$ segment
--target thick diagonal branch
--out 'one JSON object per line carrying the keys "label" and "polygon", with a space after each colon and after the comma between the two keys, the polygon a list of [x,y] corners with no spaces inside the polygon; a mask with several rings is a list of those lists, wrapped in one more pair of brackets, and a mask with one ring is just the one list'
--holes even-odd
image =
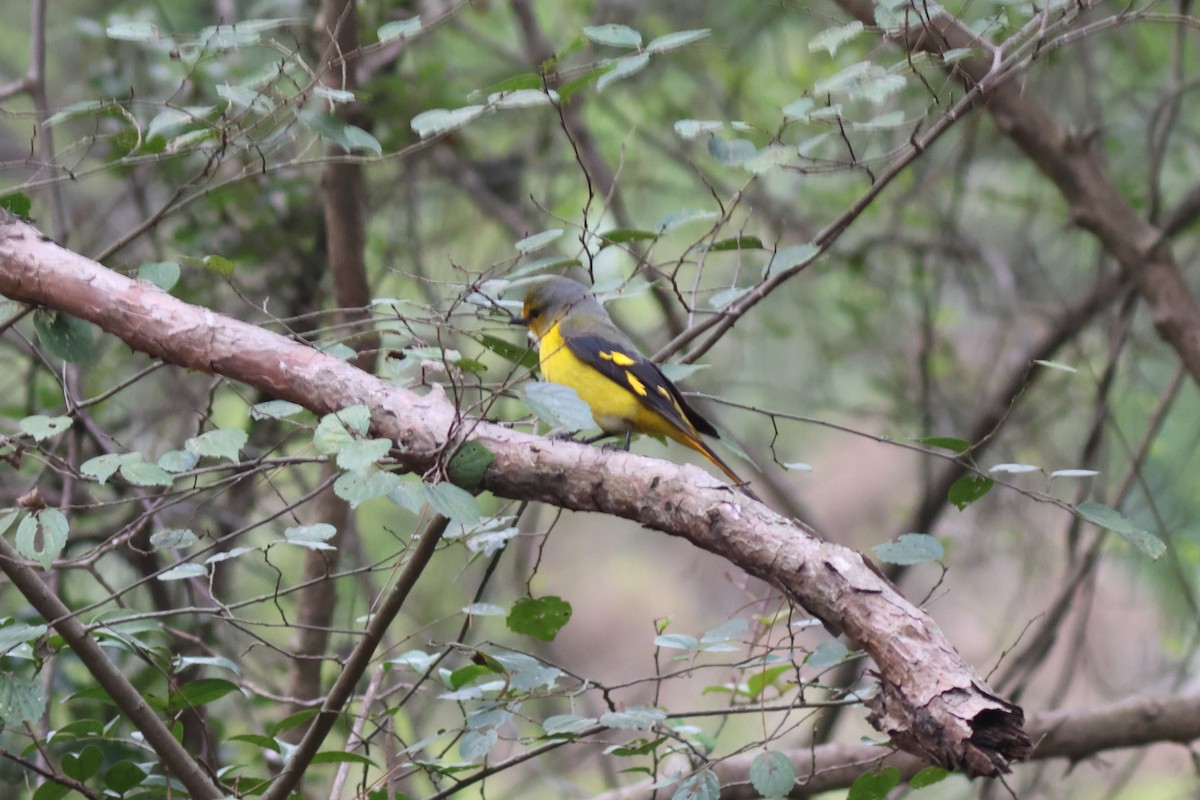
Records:
{"label": "thick diagonal branch", "polygon": [[179,300],[148,283],[133,281],[49,241],[29,224],[0,217],[0,292],[12,299],[58,309],[95,323],[134,348],[183,367],[220,374],[323,415],[356,403],[370,407],[374,431],[395,441],[393,454],[405,469],[439,475],[445,454],[465,435],[495,455],[481,486],[502,497],[545,501],[564,508],[613,514],[688,540],[780,588],[832,628],[846,633],[869,653],[879,670],[881,690],[874,700],[871,721],[901,747],[933,763],[974,775],[996,775],[1030,751],[1021,709],[994,696],[971,667],[964,663],[930,617],[909,603],[857,552],[819,539],[806,525],[780,516],[722,484],[698,468],[532,436],[480,420],[463,418],[437,386],[425,396],[395,387],[311,347]]}

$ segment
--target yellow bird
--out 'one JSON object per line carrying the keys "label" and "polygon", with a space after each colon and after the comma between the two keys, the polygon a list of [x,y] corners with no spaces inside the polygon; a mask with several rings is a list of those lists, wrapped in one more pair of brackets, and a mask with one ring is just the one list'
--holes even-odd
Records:
{"label": "yellow bird", "polygon": [[749,496],[758,499],[739,476],[701,439],[701,434],[718,436],[716,429],[687,403],[678,389],[653,362],[643,356],[584,285],[564,277],[553,277],[532,286],[524,300],[522,316],[512,322],[528,326],[538,340],[541,371],[547,381],[572,387],[591,408],[593,418],[606,435],[624,435],[627,450],[633,433],[667,436],[701,453]]}

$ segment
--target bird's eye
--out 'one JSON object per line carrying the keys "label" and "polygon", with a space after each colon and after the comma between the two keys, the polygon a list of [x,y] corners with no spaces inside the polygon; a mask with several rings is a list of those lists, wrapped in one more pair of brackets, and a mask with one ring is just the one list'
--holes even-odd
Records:
{"label": "bird's eye", "polygon": [[535,319],[539,317],[541,313],[541,309],[535,308],[530,310],[529,315],[528,315],[530,319]]}

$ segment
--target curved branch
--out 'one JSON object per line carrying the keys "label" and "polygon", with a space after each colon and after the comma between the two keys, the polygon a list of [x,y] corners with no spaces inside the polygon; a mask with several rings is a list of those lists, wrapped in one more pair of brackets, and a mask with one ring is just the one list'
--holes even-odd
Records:
{"label": "curved branch", "polygon": [[834,630],[846,633],[873,657],[880,676],[880,691],[872,700],[871,722],[902,748],[938,765],[980,776],[996,776],[1030,751],[1021,709],[993,695],[972,668],[963,661],[929,616],[909,603],[860,553],[820,539],[808,525],[775,514],[695,467],[524,434],[499,425],[463,417],[437,385],[424,395],[392,386],[333,357],[260,328],[184,302],[147,283],[131,280],[49,241],[31,225],[0,214],[0,293],[18,301],[53,307],[95,323],[133,348],[187,368],[220,374],[323,415],[356,403],[370,407],[374,432],[394,440],[394,456],[405,470],[440,475],[445,454],[469,437],[496,456],[479,486],[503,497],[545,501],[564,508],[613,514],[685,539],[781,589]]}

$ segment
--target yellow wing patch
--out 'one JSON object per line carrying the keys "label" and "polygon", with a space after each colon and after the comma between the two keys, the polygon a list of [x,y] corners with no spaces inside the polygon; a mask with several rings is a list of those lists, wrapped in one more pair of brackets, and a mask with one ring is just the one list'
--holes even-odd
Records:
{"label": "yellow wing patch", "polygon": [[[637,360],[619,351],[614,350],[612,351],[605,351],[598,353],[600,358],[610,361],[618,366],[627,367],[636,364]],[[645,394],[644,390],[641,394]],[[628,371],[626,374],[629,375]]]}
{"label": "yellow wing patch", "polygon": [[647,394],[645,384],[636,377],[630,371],[626,370],[624,374],[627,383],[630,388],[640,396],[645,397]]}

